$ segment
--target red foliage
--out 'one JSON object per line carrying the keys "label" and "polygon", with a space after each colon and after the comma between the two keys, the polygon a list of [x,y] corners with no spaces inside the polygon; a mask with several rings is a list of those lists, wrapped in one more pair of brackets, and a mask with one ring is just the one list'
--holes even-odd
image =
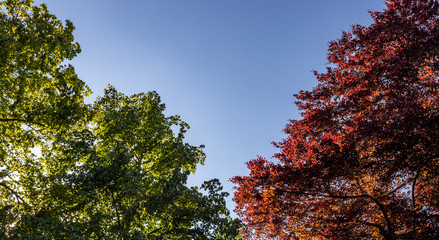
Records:
{"label": "red foliage", "polygon": [[438,0],[386,0],[387,9],[382,12],[370,12],[375,22],[369,27],[356,25],[348,32],[344,32],[340,39],[330,42],[328,59],[332,66],[324,73],[315,73],[319,83],[312,91],[302,91],[295,96],[303,118],[297,121],[293,119],[284,129],[288,137],[276,145],[281,151],[275,155],[280,163],[274,163],[260,157],[247,163],[251,172],[249,176],[239,176],[232,179],[237,185],[234,200],[237,204],[236,211],[247,225],[242,234],[247,239],[439,239],[439,9]]}

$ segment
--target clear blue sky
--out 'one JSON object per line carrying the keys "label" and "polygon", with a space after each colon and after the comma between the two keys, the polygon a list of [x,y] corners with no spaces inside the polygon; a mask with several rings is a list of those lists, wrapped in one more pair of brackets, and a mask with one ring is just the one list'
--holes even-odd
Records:
{"label": "clear blue sky", "polygon": [[[342,30],[348,30],[352,24],[369,25],[372,21],[367,10],[383,10],[385,0],[263,0],[48,0],[37,0],[47,4],[50,12],[56,14],[60,20],[70,19],[76,27],[75,36],[83,51],[73,62],[79,77],[90,86],[96,95],[101,95],[107,84],[112,84],[120,91],[127,94],[157,90],[167,107],[166,115],[180,115],[191,127],[185,140],[193,145],[205,144],[206,161],[190,179],[189,185],[200,185],[204,180],[219,178],[228,192],[233,193],[233,185],[228,181],[232,176],[249,174],[245,162],[259,155],[269,158],[277,151],[270,142],[281,140],[284,136],[282,131],[288,119],[299,118],[292,94],[302,89],[311,89],[316,83],[312,70],[324,70],[327,65],[326,57],[328,41],[339,38]],[[232,209],[231,197],[227,205]]]}

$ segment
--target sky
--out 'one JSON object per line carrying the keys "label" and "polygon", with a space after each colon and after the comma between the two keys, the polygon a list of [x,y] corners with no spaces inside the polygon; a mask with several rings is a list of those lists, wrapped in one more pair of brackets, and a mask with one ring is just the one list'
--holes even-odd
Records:
{"label": "sky", "polygon": [[205,145],[206,160],[204,166],[199,166],[196,174],[190,177],[188,184],[200,186],[203,181],[215,178],[221,179],[225,191],[232,193],[227,202],[229,210],[233,210],[233,185],[228,179],[238,175],[248,175],[249,171],[244,163],[261,155],[269,159],[278,151],[271,143],[281,141],[285,136],[282,130],[290,119],[301,119],[295,104],[293,94],[301,90],[311,90],[317,83],[311,70],[324,71],[328,64],[326,58],[328,42],[339,38],[343,30],[348,31],[353,24],[369,25],[373,22],[367,10],[377,11],[385,8],[384,0],[311,0],[307,1],[291,0],[124,0],[37,0],[36,4],[45,3],[51,13],[56,15],[61,20],[70,19],[75,26],[75,40],[81,45],[82,53],[71,62],[79,76],[94,92],[89,101],[102,94],[108,84],[115,86],[117,90],[127,95],[143,92],[157,91],[166,105],[165,115],[178,115],[191,126],[184,139],[192,145]]}

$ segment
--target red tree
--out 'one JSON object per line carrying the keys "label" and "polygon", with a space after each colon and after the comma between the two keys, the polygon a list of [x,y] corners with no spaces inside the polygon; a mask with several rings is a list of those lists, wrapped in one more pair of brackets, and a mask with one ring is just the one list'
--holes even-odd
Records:
{"label": "red tree", "polygon": [[243,231],[244,238],[253,239],[439,239],[439,42],[439,5],[437,0],[386,0],[387,8],[382,12],[371,12],[374,22],[370,27],[356,25],[348,32],[344,32],[340,39],[330,42],[328,59],[332,67],[328,67],[325,73],[315,73],[319,83],[312,91],[302,91],[295,96],[303,118],[299,120],[292,120],[284,129],[288,137],[276,145],[281,151],[274,156],[279,160],[277,164],[260,157],[247,163],[251,172],[249,176],[238,176],[231,180],[237,184],[234,201],[238,204],[236,210],[247,226]]}

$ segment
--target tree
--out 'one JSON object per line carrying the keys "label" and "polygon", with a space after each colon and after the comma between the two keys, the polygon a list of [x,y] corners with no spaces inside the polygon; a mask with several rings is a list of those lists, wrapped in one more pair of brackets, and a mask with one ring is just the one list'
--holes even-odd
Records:
{"label": "tree", "polygon": [[247,163],[251,171],[249,176],[237,176],[231,180],[237,184],[234,201],[238,204],[236,210],[247,226],[243,232],[246,239],[439,239],[439,90],[439,3],[435,0],[386,0],[387,8],[381,12],[371,12],[374,23],[367,27],[355,24],[349,32],[343,32],[341,38],[329,43],[328,59],[331,65],[324,73],[315,73],[319,83],[312,91],[302,91],[295,96],[303,118],[299,120],[291,120],[284,130],[288,137],[281,142],[274,145],[281,150],[275,157],[279,162],[272,162],[260,157]]}
{"label": "tree", "polygon": [[48,11],[45,5],[33,6],[32,0],[7,0],[1,2],[0,22],[0,80],[1,95],[0,102],[0,162],[0,238],[5,239],[237,239],[240,222],[230,217],[225,202],[226,193],[217,179],[207,181],[199,188],[186,186],[187,177],[196,170],[196,166],[204,162],[203,146],[192,146],[184,141],[184,134],[190,127],[177,116],[166,117],[163,113],[165,106],[156,92],[141,93],[126,97],[111,86],[92,104],[85,104],[84,99],[90,92],[85,83],[78,78],[72,66],[65,63],[80,52],[79,44],[73,42],[73,24],[68,21],[64,24]]}
{"label": "tree", "polygon": [[67,130],[75,123],[80,124],[84,122],[86,106],[83,99],[91,92],[83,81],[79,79],[71,65],[65,64],[65,60],[70,60],[80,52],[79,45],[74,42],[73,32],[74,28],[71,22],[67,21],[65,25],[53,15],[49,13],[44,5],[40,7],[31,6],[32,1],[9,0],[0,2],[0,130],[1,134],[0,141],[0,236],[5,239],[16,224],[17,220],[26,215],[35,213],[38,209],[31,202],[35,192],[33,186],[44,174],[42,170],[44,164],[36,160],[35,150],[49,143],[58,137],[65,136]]}
{"label": "tree", "polygon": [[[202,189],[208,193],[202,195],[196,187],[189,188],[185,185],[188,175],[194,172],[198,163],[203,163],[204,159],[203,146],[195,147],[184,142],[184,134],[189,127],[177,116],[166,117],[163,113],[165,107],[157,93],[151,92],[125,96],[110,86],[105,90],[105,94],[93,104],[87,125],[74,126],[66,136],[51,141],[50,145],[43,147],[40,162],[44,163],[45,170],[40,182],[34,183],[29,191],[33,191],[32,206],[39,206],[37,214],[33,214],[16,222],[17,231],[32,239],[41,238],[48,234],[55,239],[63,239],[64,235],[87,239],[235,239],[238,233],[239,221],[231,219],[225,204],[225,198],[228,194],[222,191],[219,181],[215,179],[204,183]],[[178,133],[174,134],[172,126],[180,127]]]}

